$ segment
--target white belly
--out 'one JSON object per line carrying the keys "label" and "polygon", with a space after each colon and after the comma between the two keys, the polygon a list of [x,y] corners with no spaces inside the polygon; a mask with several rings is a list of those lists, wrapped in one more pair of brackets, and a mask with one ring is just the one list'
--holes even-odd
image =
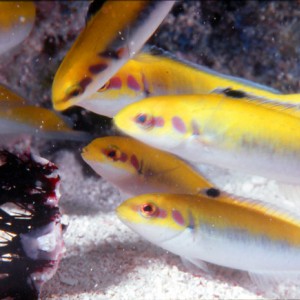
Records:
{"label": "white belly", "polygon": [[[222,149],[215,146],[208,145],[204,145],[195,139],[191,138],[188,142],[182,144],[175,148],[171,149],[171,152],[186,160],[196,163],[205,163],[231,170],[242,172],[248,174],[257,175],[287,183],[294,184],[300,184],[300,155],[293,154],[288,152],[280,154],[253,148],[251,148],[236,150]],[[170,149],[164,149],[168,151]]]}
{"label": "white belly", "polygon": [[240,270],[253,272],[258,271],[270,272],[283,271],[300,271],[300,248],[293,247],[283,243],[278,243],[262,237],[256,238],[243,232],[234,230],[228,231],[214,229],[210,226],[201,225],[201,231],[195,231],[191,229],[187,229],[172,239],[163,242],[159,245],[169,251],[191,260],[201,260],[222,266]]}

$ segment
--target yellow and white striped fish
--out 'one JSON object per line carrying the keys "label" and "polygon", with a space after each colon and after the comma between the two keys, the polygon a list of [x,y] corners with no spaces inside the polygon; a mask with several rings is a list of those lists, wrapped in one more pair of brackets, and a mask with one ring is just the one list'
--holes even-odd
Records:
{"label": "yellow and white striped fish", "polygon": [[121,204],[117,209],[117,215],[127,226],[154,244],[182,257],[205,271],[206,266],[205,262],[249,272],[249,275],[265,288],[264,283],[298,278],[300,273],[300,219],[269,204],[257,201],[241,199],[227,194],[222,194],[215,199],[204,195],[200,196],[176,194],[146,194],[129,199]]}
{"label": "yellow and white striped fish", "polygon": [[121,109],[132,103],[148,97],[163,95],[223,93],[229,95],[234,95],[239,98],[250,96],[253,102],[258,99],[275,103],[288,103],[300,106],[300,94],[282,94],[276,90],[260,84],[255,83],[251,81],[236,77],[222,74],[211,69],[182,60],[156,47],[152,47],[140,53],[139,53],[120,68],[118,72],[109,79],[97,92],[86,98],[82,99],[75,104],[101,115],[112,117]]}
{"label": "yellow and white striped fish", "polygon": [[186,160],[196,163],[205,163],[228,169],[236,170],[246,173],[257,175],[291,184],[298,184],[300,180],[300,124],[299,111],[285,105],[264,104],[248,101],[247,98],[237,99],[223,95],[209,94],[207,95],[181,95],[152,97],[132,104],[126,107],[115,116],[114,122],[118,129],[130,136],[158,149],[170,152]]}
{"label": "yellow and white striped fish", "polygon": [[147,1],[104,1],[104,4],[99,6],[97,11],[88,21],[85,28],[78,37],[70,50],[64,59],[55,76],[52,89],[52,95],[53,105],[56,110],[64,110],[94,93],[109,80],[120,67],[136,54],[161,23],[172,7],[175,1],[145,0]]}
{"label": "yellow and white striped fish", "polygon": [[0,85],[0,126],[1,144],[5,143],[16,136],[24,134],[41,137],[49,139],[58,139],[80,141],[90,141],[90,134],[83,132],[73,130],[70,123],[53,111],[45,108],[29,105],[25,99],[3,85]]}
{"label": "yellow and white striped fish", "polygon": [[161,192],[194,194],[201,193],[202,189],[207,188],[212,188],[207,190],[210,195],[218,195],[218,190],[214,188],[205,178],[198,173],[187,163],[173,155],[150,147],[133,139],[127,137],[112,136],[98,138],[93,141],[83,149],[82,156],[86,163],[90,165],[95,171],[105,179],[112,183],[122,192],[133,196],[146,193]]}

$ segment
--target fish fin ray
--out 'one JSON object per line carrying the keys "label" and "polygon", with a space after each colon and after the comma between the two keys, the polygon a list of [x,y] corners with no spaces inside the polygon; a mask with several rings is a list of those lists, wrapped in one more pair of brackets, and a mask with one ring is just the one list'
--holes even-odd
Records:
{"label": "fish fin ray", "polygon": [[[216,89],[212,91],[212,93],[221,94],[227,96],[225,97],[233,98],[263,106],[298,117],[300,116],[300,94],[282,95],[274,95],[274,99],[255,95],[254,94],[237,89],[233,89],[229,87],[225,89]],[[275,98],[278,97],[278,99]]]}
{"label": "fish fin ray", "polygon": [[252,272],[248,272],[250,278],[253,283],[263,292],[269,297],[278,297],[278,291],[282,291],[285,287],[288,291],[290,285],[295,284],[299,282],[300,276],[300,271],[291,272],[289,271],[277,272],[255,271],[250,271]]}
{"label": "fish fin ray", "polygon": [[181,260],[184,266],[187,270],[195,275],[202,275],[204,274],[209,275],[213,275],[212,269],[209,266],[205,261],[195,258],[188,258],[180,256]]}
{"label": "fish fin ray", "polygon": [[[220,73],[216,71],[205,66],[199,65],[190,61],[186,60],[182,58],[179,58],[170,52],[156,46],[147,46],[143,48],[143,52],[151,55],[158,58],[163,59],[168,59],[178,63],[187,65],[191,68],[207,73],[214,76],[221,77],[228,80],[234,81],[241,84],[258,89],[261,89],[268,92],[280,95],[282,94],[280,91],[271,87],[261,84],[242,78],[225,74]],[[139,54],[135,59],[139,60]]]}

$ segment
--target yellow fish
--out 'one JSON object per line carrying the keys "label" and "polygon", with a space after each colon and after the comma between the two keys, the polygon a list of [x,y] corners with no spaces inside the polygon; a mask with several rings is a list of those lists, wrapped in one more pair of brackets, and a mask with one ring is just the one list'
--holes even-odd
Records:
{"label": "yellow fish", "polygon": [[105,1],[104,3],[88,22],[85,28],[81,33],[64,59],[55,76],[52,89],[52,93],[53,105],[56,110],[64,110],[94,93],[125,63],[134,55],[137,53],[147,40],[158,27],[173,5],[175,1],[163,1],[157,0],[138,1]]}
{"label": "yellow fish", "polygon": [[34,24],[36,11],[35,6],[33,1],[0,1],[0,54],[6,52],[20,43],[28,36],[31,31]]}
{"label": "yellow fish", "polygon": [[196,194],[201,192],[203,188],[212,188],[207,190],[211,195],[218,194],[218,190],[213,188],[211,184],[188,164],[173,155],[152,148],[133,139],[126,137],[113,136],[109,137],[104,137],[95,139],[87,146],[83,149],[82,156],[86,163],[90,165],[95,171],[105,179],[112,183],[120,190],[132,196],[152,192],[160,192]]}
{"label": "yellow fish", "polygon": [[280,281],[300,274],[300,219],[288,212],[283,211],[269,204],[257,201],[242,199],[225,194],[215,198],[203,195],[199,196],[193,195],[171,194],[146,194],[129,199],[121,204],[117,209],[117,216],[130,228],[152,243],[180,256],[186,260],[205,270],[207,262],[222,266],[249,272],[249,275],[266,290],[265,281]]}
{"label": "yellow fish", "polygon": [[90,140],[90,135],[87,133],[73,130],[70,124],[54,112],[48,109],[27,104],[27,101],[22,97],[9,89],[3,85],[0,85],[0,127],[1,143],[13,136],[23,134],[27,134],[35,136],[39,136],[50,139],[62,139],[80,141],[85,141]]}
{"label": "yellow fish", "polygon": [[300,94],[283,95],[277,90],[240,78],[222,74],[203,66],[197,65],[184,60],[180,60],[168,53],[156,47],[152,47],[145,51],[137,54],[134,58],[130,60],[95,93],[88,97],[81,100],[75,104],[92,111],[101,115],[112,117],[125,106],[144,98],[161,95],[182,94],[197,94],[220,93],[238,98],[248,97],[255,101],[261,100],[262,102],[287,103],[300,105]]}
{"label": "yellow fish", "polygon": [[0,102],[2,106],[5,101],[8,105],[23,105],[27,103],[27,101],[22,97],[16,93],[6,86],[2,84],[0,84]]}
{"label": "yellow fish", "polygon": [[206,95],[184,95],[151,97],[132,104],[126,107],[115,116],[114,122],[118,129],[132,137],[158,149],[170,152],[186,160],[196,163],[205,163],[228,169],[237,170],[292,184],[299,183],[300,173],[300,118],[293,108],[266,104],[262,105],[258,103],[229,97],[224,95],[210,94]]}

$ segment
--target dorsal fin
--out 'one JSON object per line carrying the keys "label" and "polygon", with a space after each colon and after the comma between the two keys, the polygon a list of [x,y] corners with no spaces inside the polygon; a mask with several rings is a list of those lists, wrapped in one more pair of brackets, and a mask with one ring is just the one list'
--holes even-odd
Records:
{"label": "dorsal fin", "polygon": [[85,20],[86,24],[90,21],[91,18],[100,10],[103,5],[107,0],[94,0],[90,3]]}
{"label": "dorsal fin", "polygon": [[300,216],[299,211],[292,211],[286,208],[279,204],[272,202],[258,200],[235,195],[224,191],[222,191],[218,197],[213,197],[206,194],[206,196],[210,198],[214,201],[220,201],[229,203],[233,203],[238,206],[243,207],[251,208],[258,211],[265,211],[266,213],[270,213],[276,216],[283,217],[287,220],[294,223],[298,226],[300,223]]}
{"label": "dorsal fin", "polygon": [[[294,116],[299,118],[300,116],[300,100],[297,102],[291,103],[287,101],[288,102],[285,102],[280,99],[276,99],[276,95],[274,95],[274,98],[269,99],[265,97],[261,96],[254,95],[254,94],[235,89],[229,88],[225,89],[216,89],[212,91],[212,93],[221,94],[225,95],[226,97],[233,98],[241,100],[248,102],[250,102],[257,105],[261,105],[269,108],[275,110]],[[300,93],[299,95],[299,100],[300,98]]]}
{"label": "dorsal fin", "polygon": [[[234,76],[223,74],[216,71],[205,66],[199,65],[197,64],[178,57],[166,50],[150,45],[152,46],[147,46],[143,48],[143,52],[145,52],[155,57],[172,60],[181,64],[184,64],[189,67],[214,76],[229,80],[234,81],[237,83],[248,86],[254,88],[259,89],[275,94],[282,94],[281,92],[275,89],[249,80]],[[137,61],[140,58],[136,57]]]}
{"label": "dorsal fin", "polygon": [[162,56],[170,58],[174,60],[179,60],[175,55],[168,51],[158,47],[154,45],[150,45],[152,46],[146,46],[144,50],[146,51],[144,52],[149,52],[151,55],[156,56]]}

